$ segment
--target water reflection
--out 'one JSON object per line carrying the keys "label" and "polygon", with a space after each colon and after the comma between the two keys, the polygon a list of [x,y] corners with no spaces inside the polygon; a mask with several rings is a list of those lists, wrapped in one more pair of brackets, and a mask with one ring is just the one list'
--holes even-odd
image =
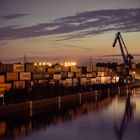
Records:
{"label": "water reflection", "polygon": [[112,99],[113,98],[108,98],[101,101],[85,103],[80,105],[70,106],[63,106],[61,110],[53,112],[47,112],[44,114],[40,116],[36,116],[32,118],[28,118],[16,120],[14,120],[14,118],[9,119],[4,122],[0,122],[0,139],[16,139],[21,137],[22,136],[27,136],[31,133],[37,132],[42,130],[45,129],[49,128],[50,125],[59,125],[66,122],[74,120],[76,118],[80,117],[85,114],[92,112],[97,112],[97,111],[106,107],[111,103]]}
{"label": "water reflection", "polygon": [[[122,92],[123,94],[116,97],[115,98],[110,96],[104,99],[99,101],[89,102],[85,102],[82,104],[74,104],[67,106],[65,105],[61,106],[61,110],[55,110],[47,112],[41,115],[35,116],[31,118],[17,119],[12,118],[4,120],[0,122],[0,140],[28,140],[32,139],[37,140],[54,139],[71,140],[69,139],[78,140],[82,140],[86,139],[91,140],[95,139],[98,140],[104,139],[104,140],[108,139],[115,140],[125,140],[138,139],[140,130],[140,117],[137,113],[139,109],[135,106],[140,104],[140,96],[136,95],[140,93],[138,90],[133,89],[128,92]],[[114,122],[114,103],[115,105],[115,116],[116,120]],[[135,98],[137,100],[134,100],[134,96]]]}
{"label": "water reflection", "polygon": [[[126,130],[129,123],[129,120],[130,122],[133,118],[134,114],[134,109],[137,107],[133,104],[132,103],[130,99],[130,94],[128,94],[128,96],[126,98],[125,105],[125,109],[122,120],[121,121],[120,127],[119,125],[118,127],[116,123],[114,126],[114,129],[117,136],[119,140],[122,140],[125,130]],[[133,89],[132,92],[133,94]]]}

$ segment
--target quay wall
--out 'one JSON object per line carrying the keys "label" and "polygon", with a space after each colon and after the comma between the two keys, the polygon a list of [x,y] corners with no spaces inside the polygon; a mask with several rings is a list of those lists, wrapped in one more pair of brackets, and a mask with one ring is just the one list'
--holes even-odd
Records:
{"label": "quay wall", "polygon": [[140,87],[140,85],[131,86],[131,85],[129,86],[118,87],[103,89],[105,90],[94,90],[82,93],[78,93],[73,95],[69,95],[54,97],[55,98],[42,99],[33,101],[29,101],[22,103],[7,105],[0,106],[0,119],[5,118],[12,116],[17,117],[15,116],[27,117],[31,117],[37,114],[47,111],[60,110],[62,106],[68,106],[71,104],[75,104],[79,105],[86,101],[96,101],[101,100],[115,96],[117,94],[129,94],[129,91],[131,94],[131,90],[136,87]]}

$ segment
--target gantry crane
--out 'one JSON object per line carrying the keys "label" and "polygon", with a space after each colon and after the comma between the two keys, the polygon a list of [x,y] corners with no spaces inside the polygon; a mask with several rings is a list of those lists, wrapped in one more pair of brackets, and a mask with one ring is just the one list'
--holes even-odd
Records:
{"label": "gantry crane", "polygon": [[122,37],[120,32],[119,31],[116,35],[115,39],[113,43],[113,46],[111,47],[115,47],[117,42],[118,41],[120,48],[124,63],[126,72],[124,76],[124,77],[123,81],[124,79],[127,83],[128,79],[130,82],[132,78],[130,74],[130,70],[132,67],[132,62],[133,56],[130,54],[129,54],[125,44]]}

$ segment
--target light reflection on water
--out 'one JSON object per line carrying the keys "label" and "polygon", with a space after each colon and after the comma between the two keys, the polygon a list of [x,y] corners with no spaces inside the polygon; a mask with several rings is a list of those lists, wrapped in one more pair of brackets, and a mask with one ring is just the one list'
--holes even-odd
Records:
{"label": "light reflection on water", "polygon": [[135,89],[131,91],[134,94],[131,96],[117,96],[113,98],[107,98],[101,101],[95,102],[86,103],[72,107],[68,109],[59,111],[51,113],[51,112],[47,113],[42,116],[39,116],[32,119],[27,118],[23,120],[7,120],[0,123],[0,140],[19,140],[47,140],[86,140],[84,139],[91,140],[103,140],[101,139],[108,140],[135,140],[139,139],[140,135],[140,89]]}

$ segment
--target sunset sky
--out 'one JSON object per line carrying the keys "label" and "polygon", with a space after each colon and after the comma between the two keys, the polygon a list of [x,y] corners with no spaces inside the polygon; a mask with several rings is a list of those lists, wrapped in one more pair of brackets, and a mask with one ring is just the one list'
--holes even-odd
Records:
{"label": "sunset sky", "polygon": [[[28,57],[38,58],[39,57],[45,57],[50,60],[62,60],[67,59],[72,60],[77,59],[82,61],[83,58],[96,57],[112,55],[113,51],[112,45],[115,35],[119,31],[121,31],[124,40],[128,49],[131,54],[140,54],[140,0],[0,0],[0,61],[7,59],[20,58],[24,56],[24,53]],[[114,54],[120,54],[119,46],[116,46],[114,50]]]}

